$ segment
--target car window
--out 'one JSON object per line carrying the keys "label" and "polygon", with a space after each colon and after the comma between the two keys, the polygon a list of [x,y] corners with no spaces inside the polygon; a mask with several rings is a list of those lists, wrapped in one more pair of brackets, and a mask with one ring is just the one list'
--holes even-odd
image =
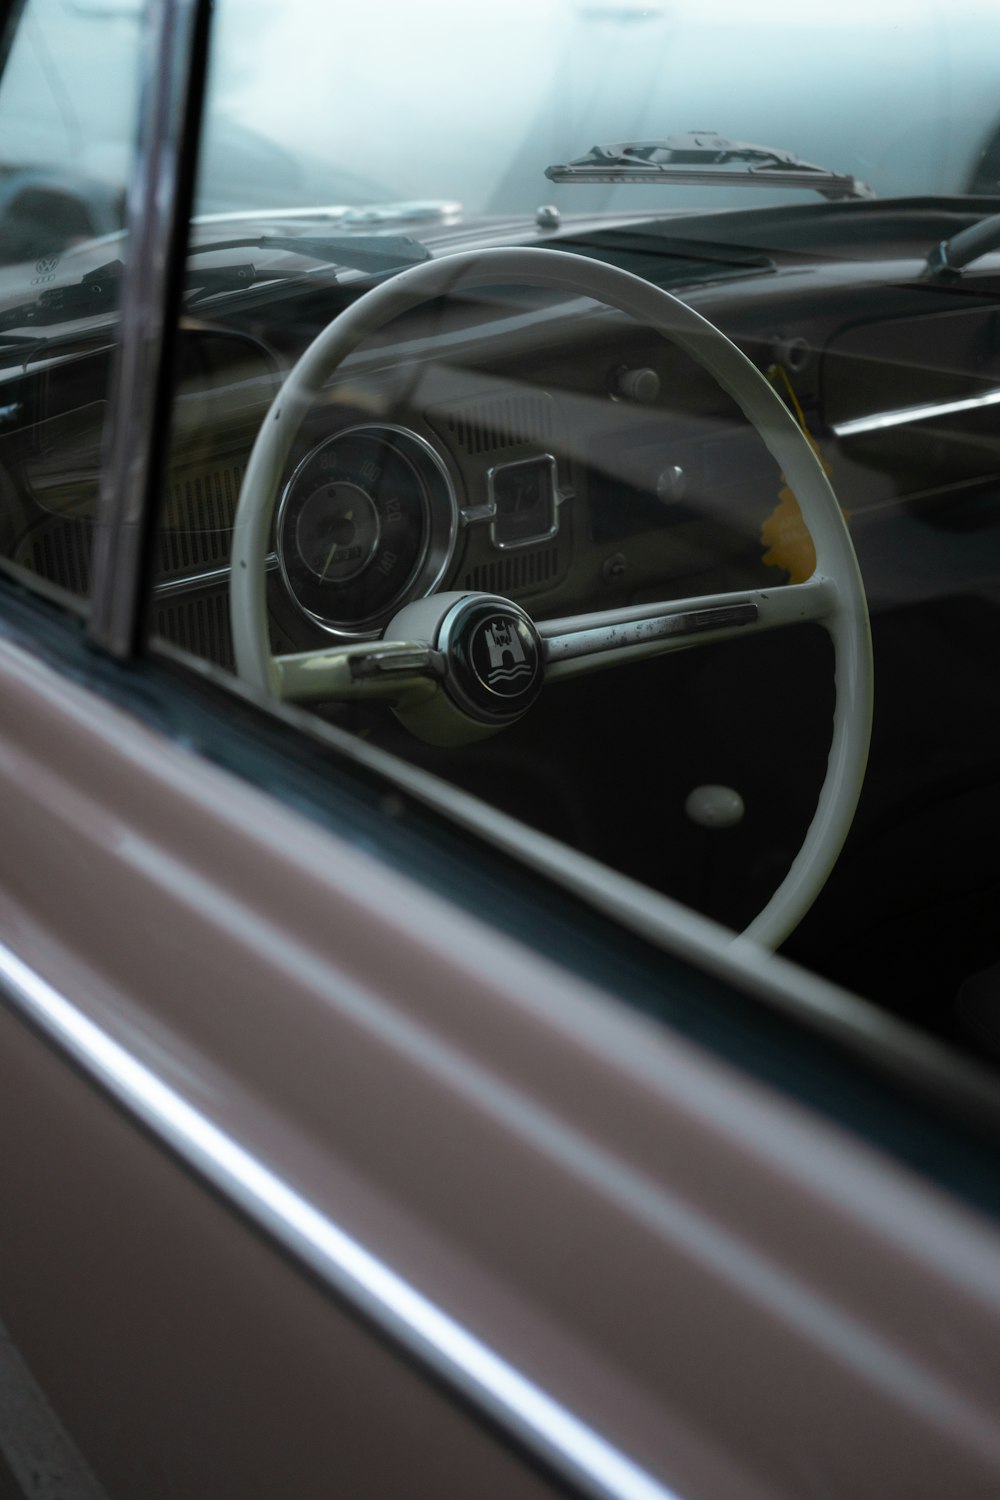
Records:
{"label": "car window", "polygon": [[[348,14],[262,7],[255,36],[222,6],[208,94],[206,161],[220,120],[256,128],[307,167],[327,163],[298,205],[196,214],[190,232],[173,446],[163,509],[154,642],[194,654],[272,704],[306,706],[318,733],[337,735],[487,834],[638,925],[683,904],[971,1047],[973,995],[998,961],[991,846],[971,837],[976,816],[995,816],[998,740],[990,653],[996,643],[994,245],[989,230],[965,271],[932,257],[990,214],[992,200],[960,196],[983,176],[996,120],[993,61],[975,47],[975,8],[853,7],[828,20],[778,5],[749,23],[741,8],[559,4],[487,12],[441,2],[428,8],[384,4]],[[787,86],[779,99],[738,63],[751,49],[780,60]],[[896,103],[888,111],[878,50],[891,43],[911,71],[893,74]],[[347,200],[344,172],[385,185],[392,198]]]}
{"label": "car window", "polygon": [[127,177],[134,150],[140,64],[139,8],[132,5],[94,9],[74,0],[30,0],[9,24],[9,52],[0,82],[0,372],[0,560],[5,570],[70,603],[83,601],[89,589],[94,518],[118,341],[116,322],[123,272],[131,257],[122,231]]}
{"label": "car window", "polygon": [[[991,840],[1000,754],[991,663],[997,643],[996,367],[995,62],[979,45],[980,7],[846,6],[836,18],[771,4],[749,24],[741,7],[556,3],[484,11],[448,1],[337,11],[299,6],[217,6],[175,341],[169,448],[161,469],[149,621],[151,649],[253,697],[301,734],[362,762],[625,923],[668,944],[704,916],[723,946],[740,937],[782,952],[956,1045],[990,1049],[980,1013],[998,963]],[[88,236],[4,268],[14,304],[3,477],[10,490],[7,563],[82,594],[117,326],[113,274],[125,241],[93,223]],[[77,198],[134,128],[134,93],[114,120],[94,114],[95,149],[80,153]],[[107,15],[64,1],[76,24],[107,36],[124,58],[137,26],[128,6]],[[37,277],[52,275],[60,320],[39,329]],[[788,82],[778,95],[741,60],[765,55]],[[48,91],[63,131],[75,85]],[[887,90],[881,56],[907,60]],[[59,49],[33,60],[51,82]],[[52,190],[53,157],[32,163]]]}

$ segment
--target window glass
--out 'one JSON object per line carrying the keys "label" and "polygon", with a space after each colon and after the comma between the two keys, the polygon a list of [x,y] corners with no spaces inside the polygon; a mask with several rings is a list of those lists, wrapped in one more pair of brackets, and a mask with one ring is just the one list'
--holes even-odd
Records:
{"label": "window glass", "polygon": [[189,256],[153,621],[154,649],[181,649],[274,704],[295,703],[400,774],[428,773],[443,803],[632,921],[678,920],[666,897],[772,946],[964,1046],[982,1045],[982,1000],[1000,963],[996,902],[1000,516],[997,178],[1000,63],[981,43],[984,7],[845,3],[832,15],[802,6],[571,0],[480,8],[452,0],[343,7],[303,3],[219,5]]}
{"label": "window glass", "polygon": [[122,233],[124,193],[134,146],[139,80],[140,7],[133,4],[90,5],[84,0],[29,0],[11,24],[6,61],[0,80],[0,564],[64,600],[81,601],[88,593],[93,522],[117,338],[115,320],[127,250]]}

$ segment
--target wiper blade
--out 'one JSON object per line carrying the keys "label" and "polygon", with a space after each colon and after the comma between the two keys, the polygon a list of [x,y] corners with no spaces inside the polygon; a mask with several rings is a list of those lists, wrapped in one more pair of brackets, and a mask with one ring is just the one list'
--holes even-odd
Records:
{"label": "wiper blade", "polygon": [[659,140],[594,146],[587,155],[567,163],[549,166],[544,173],[553,182],[629,183],[666,181],[702,185],[781,187],[814,190],[830,200],[874,198],[872,188],[852,176],[806,162],[785,150],[727,139],[712,132],[688,132]]}

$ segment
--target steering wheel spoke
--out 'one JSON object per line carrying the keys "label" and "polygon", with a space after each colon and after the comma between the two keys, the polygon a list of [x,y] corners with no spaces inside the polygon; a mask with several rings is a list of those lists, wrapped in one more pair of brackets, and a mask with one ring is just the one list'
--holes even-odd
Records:
{"label": "steering wheel spoke", "polygon": [[396,704],[412,705],[434,695],[445,674],[443,654],[426,643],[385,640],[277,656],[273,660],[275,695],[284,701],[307,702],[364,700],[376,699]]}
{"label": "steering wheel spoke", "polygon": [[548,681],[581,675],[612,666],[792,624],[826,620],[835,614],[837,589],[832,579],[815,575],[805,583],[772,589],[699,596],[668,602],[562,618],[538,624]]}

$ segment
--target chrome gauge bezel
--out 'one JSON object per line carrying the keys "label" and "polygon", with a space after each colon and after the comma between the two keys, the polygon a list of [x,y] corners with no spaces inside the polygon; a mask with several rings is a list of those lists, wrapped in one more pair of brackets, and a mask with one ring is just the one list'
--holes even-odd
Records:
{"label": "chrome gauge bezel", "polygon": [[[376,639],[403,604],[432,593],[443,580],[453,557],[459,530],[460,511],[454,483],[442,456],[421,434],[399,424],[381,423],[360,423],[336,431],[311,448],[296,467],[282,493],[276,515],[275,538],[279,568],[287,594],[301,614],[329,636],[346,641]],[[295,506],[305,504],[310,495],[301,495],[303,484],[311,483],[310,474],[332,448],[360,438],[376,440],[410,471],[420,507],[422,536],[411,567],[388,598],[364,616],[347,618],[335,612],[338,593],[343,599],[344,589],[334,581],[329,585],[330,605],[326,611],[315,607],[315,596],[309,603],[303,598],[289,554],[297,545],[290,532],[289,517]],[[375,550],[363,573],[376,564],[382,547]],[[375,495],[368,495],[377,508]]]}

